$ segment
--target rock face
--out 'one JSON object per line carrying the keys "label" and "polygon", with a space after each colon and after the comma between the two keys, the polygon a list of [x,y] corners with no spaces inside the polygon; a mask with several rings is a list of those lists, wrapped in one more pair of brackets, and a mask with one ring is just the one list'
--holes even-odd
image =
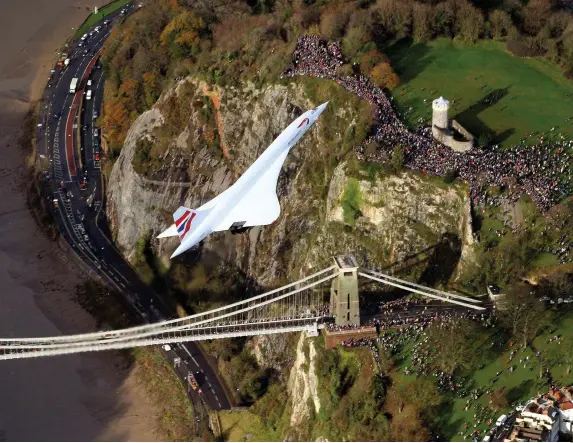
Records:
{"label": "rock face", "polygon": [[[343,212],[340,202],[350,174],[342,163],[333,169],[334,156],[341,155],[342,136],[357,118],[352,105],[334,107],[327,127],[323,116],[289,154],[277,185],[282,214],[273,225],[255,228],[244,234],[216,233],[205,240],[202,249],[217,256],[217,262],[231,264],[264,285],[283,283],[331,263],[331,255],[346,252],[354,253],[363,265],[381,266],[433,245],[446,233],[458,236],[462,246],[462,263],[472,242],[467,193],[462,186],[438,186],[423,177],[407,172],[367,179],[358,171],[352,173],[360,183],[361,205],[355,228],[348,230],[342,223]],[[120,155],[113,168],[109,181],[107,214],[117,244],[129,258],[133,258],[137,242],[142,236],[149,235],[155,250],[165,262],[178,243],[178,238],[156,240],[155,236],[173,223],[171,215],[180,205],[195,208],[224,190],[240,176],[287,125],[303,111],[317,105],[308,100],[301,86],[270,85],[259,91],[249,84],[246,88],[207,91],[207,86],[188,77],[165,93],[154,107],[140,116],[131,127]],[[169,145],[158,162],[161,166],[146,176],[136,173],[132,163],[142,139]],[[221,146],[204,143],[206,128],[201,116],[204,109],[196,103],[206,101],[206,94],[218,101],[215,111]],[[193,103],[180,128],[170,129],[171,138],[165,142],[165,128],[170,110],[166,105],[173,98]]]}
{"label": "rock face", "polygon": [[[441,243],[444,234],[459,239],[460,251],[459,267],[471,261],[473,240],[469,198],[466,186],[460,185],[445,185],[436,180],[432,181],[417,174],[408,171],[403,173],[378,176],[375,180],[358,179],[360,194],[360,214],[356,221],[356,230],[349,232],[341,231],[336,239],[336,245],[331,244],[326,233],[321,237],[325,240],[321,248],[316,250],[326,251],[340,248],[341,244],[347,244],[347,250],[368,251],[370,258],[364,256],[360,262],[374,264],[388,262],[392,263],[402,261],[408,256]],[[330,185],[327,202],[327,222],[326,227],[332,229],[333,224],[343,225],[344,221],[344,210],[340,203],[351,178],[345,173],[346,165],[342,164],[335,169]]]}
{"label": "rock face", "polygon": [[[320,410],[320,401],[317,390],[318,386],[318,380],[314,368],[316,353],[313,341],[306,339],[306,335],[303,332],[300,336],[296,351],[296,358],[290,373],[288,388],[292,401],[292,409],[290,421],[291,427],[295,427],[309,417],[309,399],[312,399],[312,403],[317,414]],[[308,357],[304,349],[306,344],[308,351]]]}

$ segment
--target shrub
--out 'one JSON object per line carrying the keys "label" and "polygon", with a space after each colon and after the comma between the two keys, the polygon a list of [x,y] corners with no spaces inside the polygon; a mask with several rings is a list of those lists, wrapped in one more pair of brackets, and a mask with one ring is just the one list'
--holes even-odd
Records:
{"label": "shrub", "polygon": [[399,171],[403,167],[405,160],[405,155],[404,151],[402,147],[395,147],[392,154],[391,161],[392,167],[393,167],[395,171]]}
{"label": "shrub", "polygon": [[360,186],[358,181],[354,178],[350,178],[348,182],[345,190],[343,196],[341,204],[343,209],[343,213],[344,223],[350,226],[355,226],[356,219],[360,214]]}

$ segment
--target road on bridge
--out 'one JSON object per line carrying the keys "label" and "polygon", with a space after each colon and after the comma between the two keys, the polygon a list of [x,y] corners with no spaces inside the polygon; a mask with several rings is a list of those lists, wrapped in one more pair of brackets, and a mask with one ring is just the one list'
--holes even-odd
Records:
{"label": "road on bridge", "polygon": [[[103,20],[94,24],[89,33],[97,26],[101,27],[100,31],[91,33],[81,47],[74,41],[68,51],[71,62],[67,67],[55,68],[43,96],[38,122],[37,145],[38,153],[50,160],[50,167],[45,167],[48,176],[46,184],[51,193],[50,199],[58,199],[58,207],[53,209],[53,214],[61,234],[92,275],[97,275],[122,294],[143,321],[152,322],[173,317],[174,313],[161,297],[143,282],[111,241],[105,215],[105,193],[100,167],[100,134],[94,134],[94,112],[101,115],[104,81],[98,55],[113,25],[137,9],[130,3],[125,14],[119,10],[105,18],[112,22],[104,26]],[[189,342],[174,347],[165,354],[172,365],[176,357],[182,361],[176,372],[187,386],[187,373],[200,374],[202,394],[190,389],[190,395],[195,404],[203,402],[213,410],[227,409],[231,407],[227,387],[218,375],[214,366],[195,343]],[[77,92],[71,95],[69,90],[72,78],[79,78]],[[92,97],[88,100],[84,94],[88,89],[92,89]],[[78,127],[76,117],[79,111],[82,124]],[[86,190],[79,189],[85,177]],[[80,147],[76,146],[79,137],[81,141]],[[87,86],[87,80],[91,80],[91,85]]]}

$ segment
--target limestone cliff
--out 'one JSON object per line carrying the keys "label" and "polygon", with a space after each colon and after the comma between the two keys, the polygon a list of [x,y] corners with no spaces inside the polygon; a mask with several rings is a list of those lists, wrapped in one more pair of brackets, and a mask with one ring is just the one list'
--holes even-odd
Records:
{"label": "limestone cliff", "polygon": [[[302,333],[298,342],[295,361],[290,373],[288,385],[288,390],[292,399],[292,410],[290,420],[290,426],[295,427],[300,424],[309,417],[309,401],[310,399],[316,414],[320,409],[320,400],[318,396],[318,381],[314,367],[315,363],[316,352],[313,341],[307,339],[306,335]],[[308,350],[308,356],[305,350],[305,345]]]}
{"label": "limestone cliff", "polygon": [[[288,156],[277,185],[282,215],[273,225],[256,228],[245,234],[234,236],[229,233],[216,233],[205,241],[202,249],[218,256],[217,262],[232,264],[264,285],[287,281],[330,262],[330,254],[354,252],[364,265],[381,266],[433,245],[447,232],[461,239],[464,259],[472,240],[469,224],[469,201],[464,187],[437,185],[423,177],[407,172],[396,175],[386,174],[370,180],[358,171],[348,171],[344,164],[336,165],[335,157],[343,158],[342,140],[356,119],[356,103],[348,99],[333,105],[328,116],[323,116]],[[165,262],[178,243],[176,238],[158,241],[153,238],[172,223],[171,213],[179,206],[197,207],[228,187],[296,116],[317,104],[310,102],[301,86],[296,84],[268,86],[261,90],[252,87],[207,90],[204,84],[187,77],[166,92],[154,107],[140,116],[131,127],[120,155],[114,166],[109,180],[107,213],[117,244],[129,258],[133,258],[137,241],[144,235],[150,235],[155,249]],[[358,178],[362,196],[359,216],[354,229],[343,228],[340,202],[350,173]],[[143,140],[166,147],[149,173],[138,174],[132,164]],[[219,145],[210,142],[203,116],[209,99],[214,106]],[[184,121],[179,127],[173,125],[173,103],[185,104]]]}

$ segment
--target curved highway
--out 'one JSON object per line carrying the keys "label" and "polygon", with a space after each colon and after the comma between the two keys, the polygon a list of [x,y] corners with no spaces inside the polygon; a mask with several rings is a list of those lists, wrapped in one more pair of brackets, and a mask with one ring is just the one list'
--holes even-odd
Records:
{"label": "curved highway", "polygon": [[[104,81],[103,72],[98,58],[104,42],[114,25],[138,9],[131,4],[105,17],[91,28],[86,39],[73,42],[68,50],[69,65],[61,67],[55,67],[43,95],[38,121],[37,146],[38,153],[45,164],[45,184],[59,231],[79,259],[94,273],[125,296],[125,301],[144,322],[152,322],[174,317],[174,312],[161,297],[143,282],[110,240],[105,214],[105,191],[100,169],[101,135],[96,131],[95,118],[101,114]],[[191,342],[162,350],[186,386],[190,386],[189,375],[193,374],[199,384],[199,389],[188,389],[195,406],[207,405],[212,410],[227,409],[231,406],[224,383],[217,375],[214,362],[210,362],[197,345]],[[73,77],[79,79],[75,94],[69,92]],[[91,89],[91,97],[86,98]]]}

